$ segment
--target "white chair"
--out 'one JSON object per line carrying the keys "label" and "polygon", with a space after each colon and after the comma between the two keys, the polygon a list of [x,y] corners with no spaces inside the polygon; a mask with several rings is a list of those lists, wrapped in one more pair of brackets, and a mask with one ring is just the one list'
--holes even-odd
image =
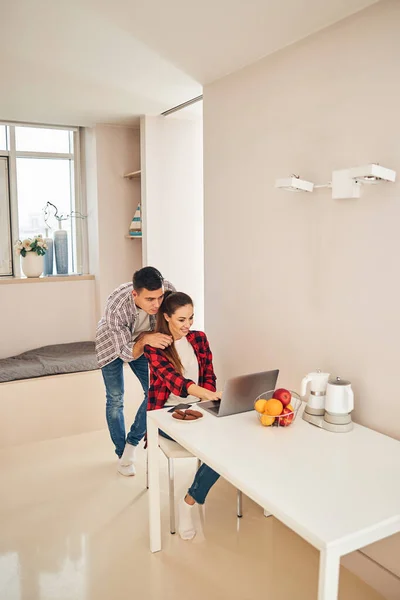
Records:
{"label": "white chair", "polygon": [[[175,507],[174,484],[174,466],[173,459],[189,458],[193,458],[193,455],[187,450],[175,441],[168,439],[160,435],[159,438],[159,447],[168,460],[169,493],[170,517],[170,530],[171,534],[176,534],[175,517]],[[242,516],[242,492],[237,489],[237,515],[240,519]],[[201,461],[197,458],[197,470],[201,465]],[[147,479],[147,489],[148,487],[148,476]]]}

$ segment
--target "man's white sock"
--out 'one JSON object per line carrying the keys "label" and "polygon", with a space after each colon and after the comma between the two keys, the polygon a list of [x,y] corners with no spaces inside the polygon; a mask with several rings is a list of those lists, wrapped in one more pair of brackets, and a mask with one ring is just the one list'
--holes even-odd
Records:
{"label": "man's white sock", "polygon": [[120,460],[120,465],[125,466],[126,466],[130,465],[134,463],[136,458],[136,446],[134,446],[126,442],[124,450]]}
{"label": "man's white sock", "polygon": [[129,465],[122,465],[118,462],[118,467],[117,469],[118,473],[127,477],[131,476],[135,476],[136,472],[136,469],[134,464],[133,463]]}
{"label": "man's white sock", "polygon": [[196,534],[196,532],[193,521],[193,509],[195,505],[190,505],[186,503],[184,499],[181,499],[179,503],[179,524],[178,529],[180,537],[185,540],[189,540],[193,539]]}

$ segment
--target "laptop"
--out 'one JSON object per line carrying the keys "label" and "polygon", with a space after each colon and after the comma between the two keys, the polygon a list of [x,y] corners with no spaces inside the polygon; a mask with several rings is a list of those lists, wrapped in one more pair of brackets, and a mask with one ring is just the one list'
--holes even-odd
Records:
{"label": "laptop", "polygon": [[265,392],[270,391],[269,397],[271,397],[276,385],[279,370],[271,370],[273,371],[262,372],[244,375],[229,379],[226,383],[224,387],[221,400],[201,402],[199,406],[206,411],[218,417],[228,416],[253,410],[255,401],[257,397]]}

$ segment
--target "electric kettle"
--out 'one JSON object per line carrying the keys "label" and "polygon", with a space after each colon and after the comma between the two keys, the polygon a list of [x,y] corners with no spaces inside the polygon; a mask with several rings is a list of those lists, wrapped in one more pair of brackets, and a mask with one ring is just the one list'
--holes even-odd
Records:
{"label": "electric kettle", "polygon": [[309,374],[303,378],[301,386],[301,395],[305,396],[307,392],[307,387],[310,383],[310,391],[305,408],[302,415],[303,420],[329,432],[340,433],[350,432],[353,428],[353,423],[351,417],[351,413],[354,408],[354,394],[349,381],[343,380],[339,377],[329,379],[330,374],[317,371]]}
{"label": "electric kettle", "polygon": [[339,377],[334,378],[336,379],[329,380],[326,388],[325,411],[331,415],[336,416],[348,415],[354,410],[354,394],[349,381],[343,380]]}
{"label": "electric kettle", "polygon": [[301,395],[302,397],[306,396],[308,385],[310,392],[307,399],[307,404],[304,411],[312,415],[323,415],[325,411],[325,398],[327,383],[331,374],[318,370],[308,374],[302,379],[301,386]]}

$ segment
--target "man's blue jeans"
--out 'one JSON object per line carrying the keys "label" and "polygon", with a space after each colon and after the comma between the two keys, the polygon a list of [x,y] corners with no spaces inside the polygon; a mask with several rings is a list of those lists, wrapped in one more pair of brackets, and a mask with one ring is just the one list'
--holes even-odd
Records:
{"label": "man's blue jeans", "polygon": [[119,357],[101,369],[106,390],[106,418],[111,438],[115,446],[115,453],[121,458],[126,443],[137,446],[146,433],[146,421],[147,403],[149,383],[149,373],[148,362],[143,354],[141,357],[128,363],[130,367],[141,383],[144,393],[144,399],[138,410],[134,421],[126,437],[125,426],[123,407],[124,407],[124,379],[123,370],[124,362]]}

